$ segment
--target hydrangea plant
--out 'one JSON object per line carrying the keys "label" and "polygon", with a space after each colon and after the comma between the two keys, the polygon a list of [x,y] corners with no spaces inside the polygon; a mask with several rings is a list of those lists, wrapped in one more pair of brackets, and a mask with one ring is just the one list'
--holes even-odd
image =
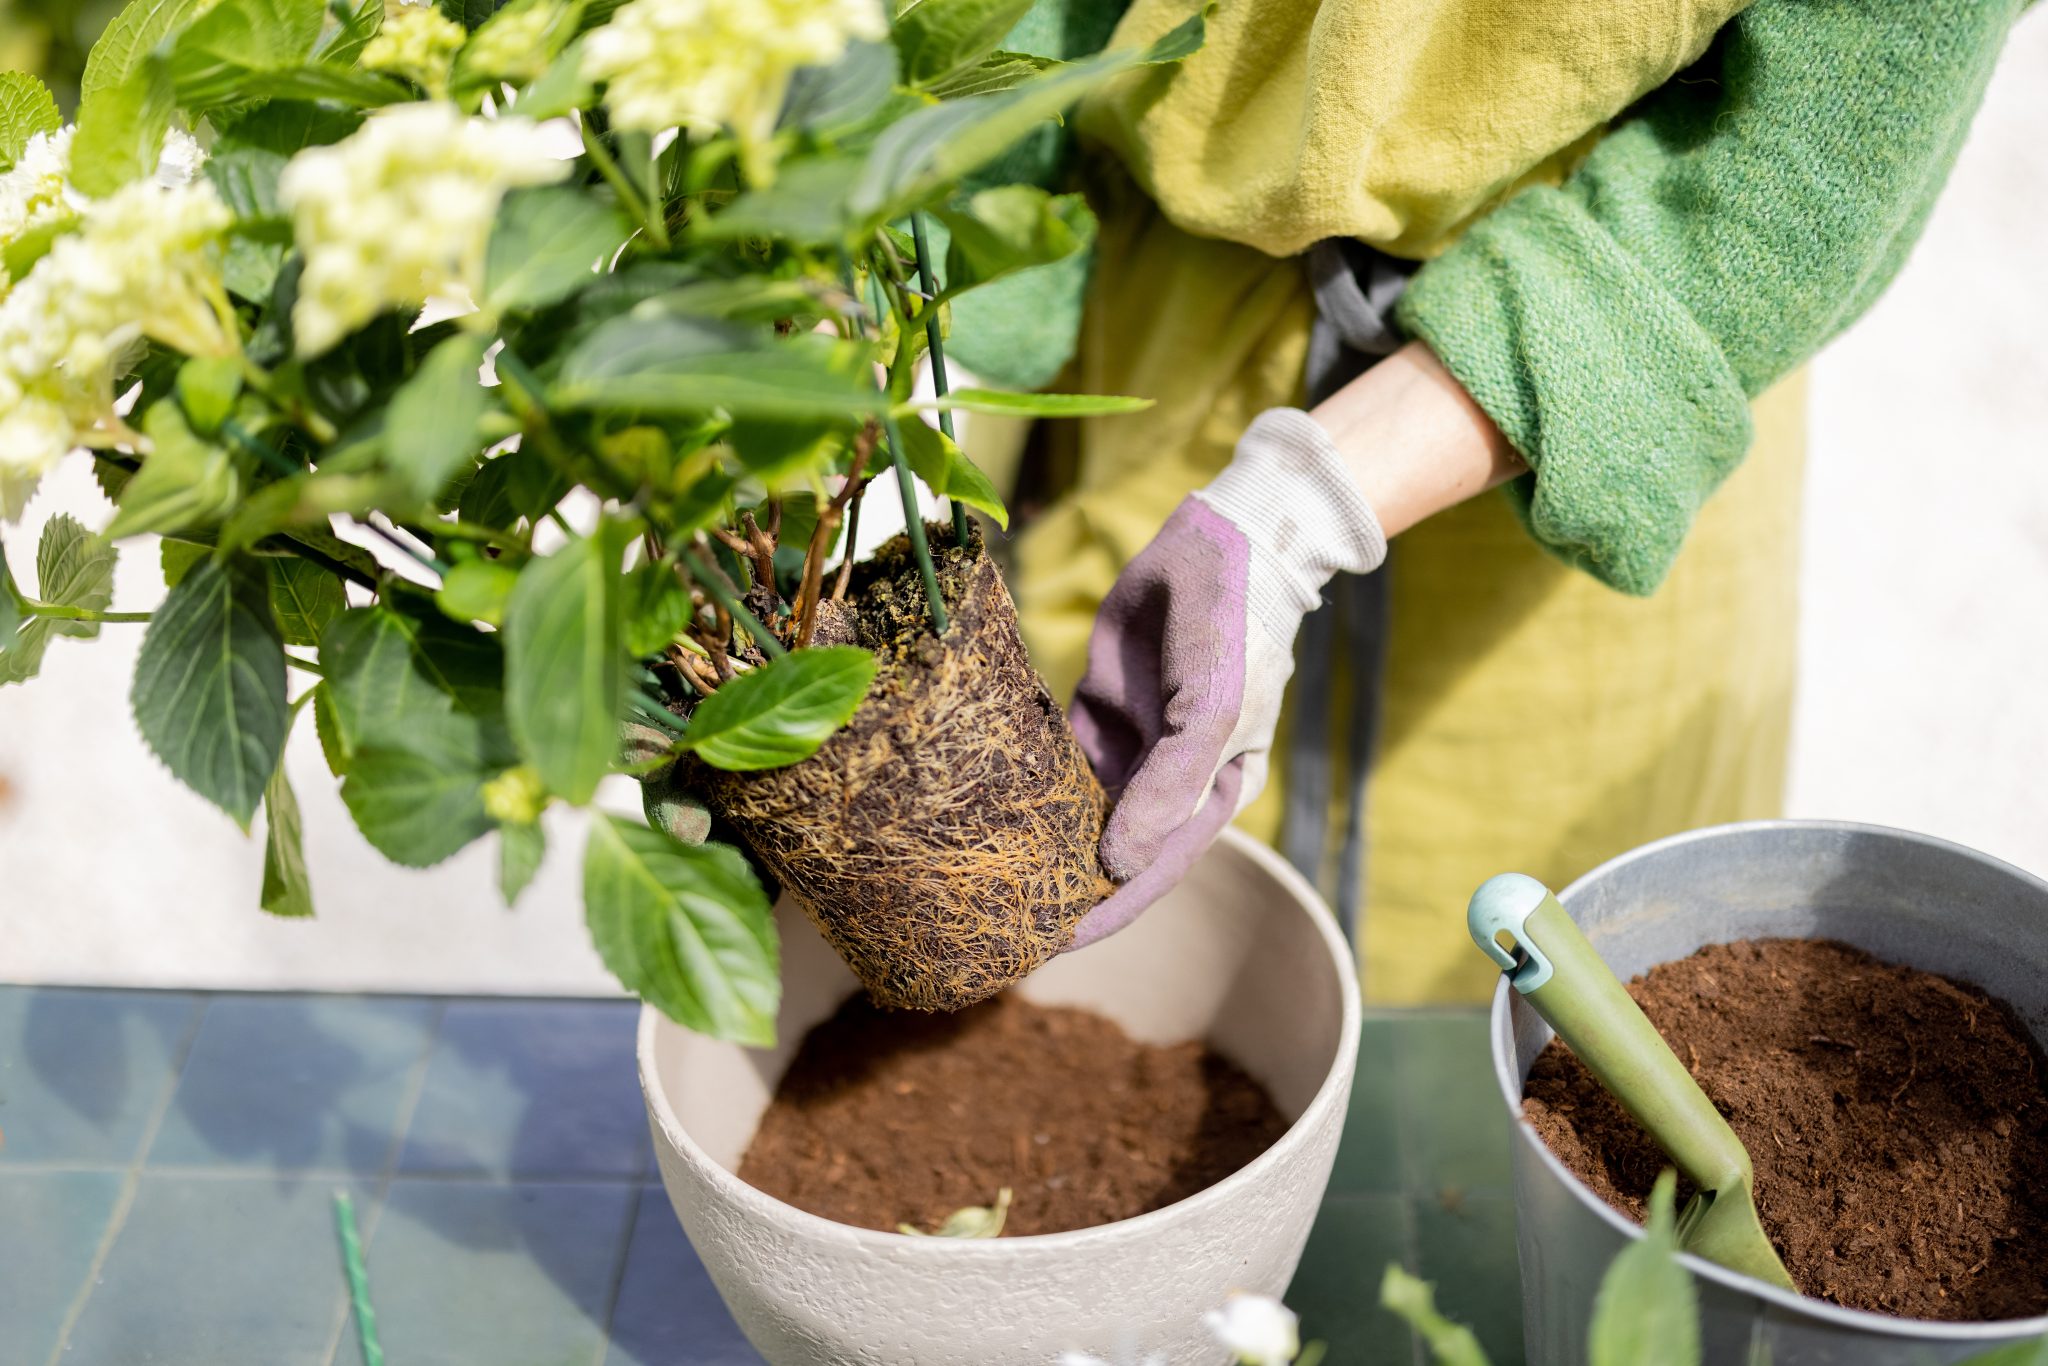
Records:
{"label": "hydrangea plant", "polygon": [[[716,768],[798,763],[854,714],[875,664],[854,646],[807,647],[848,499],[879,470],[947,496],[1002,523],[1003,505],[934,410],[1066,415],[1127,409],[1131,400],[960,390],[917,402],[911,382],[960,293],[1081,251],[1093,225],[1077,198],[970,178],[1098,82],[1200,45],[1199,16],[1153,46],[1064,64],[998,49],[1029,0],[919,0],[892,19],[872,0],[134,0],[91,50],[74,125],[32,76],[0,74],[0,524],[17,521],[42,476],[63,459],[88,459],[116,511],[101,533],[52,517],[36,549],[33,593],[0,568],[0,683],[31,679],[52,641],[146,621],[131,702],[141,736],[172,773],[247,830],[264,809],[263,909],[295,917],[313,911],[295,800],[280,760],[289,729],[308,712],[355,824],[386,858],[425,867],[496,831],[508,904],[540,864],[549,804],[586,805],[607,773],[646,771],[684,752]],[[583,855],[585,910],[598,949],[625,985],[688,1026],[752,1043],[769,1039],[780,988],[766,892],[737,849],[598,814]],[[123,541],[156,535],[168,595],[154,612],[112,610],[112,568]],[[401,575],[335,532],[338,517],[369,529],[420,568]],[[943,262],[926,259],[925,214],[950,228]]]}

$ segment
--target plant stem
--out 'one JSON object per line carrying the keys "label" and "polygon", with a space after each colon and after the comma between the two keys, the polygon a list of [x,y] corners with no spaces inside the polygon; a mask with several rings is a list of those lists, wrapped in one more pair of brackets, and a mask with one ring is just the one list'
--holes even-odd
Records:
{"label": "plant stem", "polygon": [[337,1191],[334,1196],[334,1208],[338,1235],[343,1255],[344,1268],[358,1330],[359,1344],[365,1366],[384,1366],[384,1357],[379,1340],[375,1313],[369,1297],[367,1277],[352,1201],[347,1192]]}
{"label": "plant stem", "polygon": [[779,658],[788,653],[780,642],[733,595],[722,573],[704,561],[695,549],[684,549],[681,558],[694,580],[711,596],[713,600],[747,631],[770,659]]}
{"label": "plant stem", "polygon": [[286,653],[285,658],[288,665],[294,667],[323,678],[326,676],[324,667],[316,661],[308,660]]}
{"label": "plant stem", "polygon": [[[936,301],[937,282],[932,268],[924,218],[921,211],[913,211],[911,218],[920,290],[927,296],[927,338],[932,360],[932,371],[935,393],[938,398],[947,397],[950,389],[942,339],[939,307]],[[963,548],[968,544],[969,528],[966,507],[957,497],[950,500],[955,543]],[[949,440],[957,441],[951,409],[943,408],[939,412],[939,427]]]}
{"label": "plant stem", "polygon": [[444,578],[451,572],[451,567],[437,556],[422,551],[399,537],[393,532],[364,517],[359,523],[386,543],[418,564]]}
{"label": "plant stem", "polygon": [[944,636],[949,624],[935,572],[896,416],[885,413],[884,422],[910,542],[925,590],[935,635]]}
{"label": "plant stem", "polygon": [[[897,418],[893,414],[889,384],[885,378],[879,385],[885,400],[883,421],[904,514],[907,536],[924,586],[935,635],[944,635],[949,624],[935,572]],[[881,272],[878,262],[870,258],[870,288],[876,298],[872,306],[878,329],[882,309]],[[900,312],[895,315],[898,327],[898,361],[902,360],[908,345],[907,320]]]}
{"label": "plant stem", "polygon": [[21,612],[26,616],[103,623],[146,623],[152,619],[152,612],[117,612],[103,611],[65,604],[55,604],[23,599],[19,604]]}
{"label": "plant stem", "polygon": [[593,163],[632,215],[640,220],[647,232],[650,240],[658,249],[667,249],[670,245],[666,225],[654,208],[644,200],[626,177],[616,161],[604,147],[601,136],[594,132],[586,118],[581,125],[582,142]]}

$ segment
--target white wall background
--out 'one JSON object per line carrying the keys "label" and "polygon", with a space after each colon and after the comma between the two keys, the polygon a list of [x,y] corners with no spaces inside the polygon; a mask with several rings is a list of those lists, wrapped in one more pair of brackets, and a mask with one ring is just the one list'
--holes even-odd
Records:
{"label": "white wall background", "polygon": [[[2048,875],[2048,628],[2048,233],[2048,21],[2030,19],[2017,30],[1947,193],[1911,263],[1884,301],[1814,364],[1800,692],[1789,803],[1791,814],[1869,820],[1933,831]],[[498,903],[488,841],[426,873],[388,866],[356,835],[306,725],[293,737],[287,761],[303,810],[319,915],[313,922],[277,922],[256,911],[261,847],[172,780],[136,739],[124,699],[141,628],[110,625],[98,643],[56,642],[37,681],[0,690],[0,981],[472,990],[515,993],[612,992],[579,921],[577,816],[550,818],[551,855],[515,910]],[[77,461],[51,482],[8,540],[17,577],[27,578],[41,521],[61,510],[101,527],[109,512]],[[116,576],[116,607],[145,608],[162,594],[153,545],[129,543]],[[638,805],[624,781],[602,799],[623,811]],[[869,516],[879,535],[891,500],[876,499]]]}

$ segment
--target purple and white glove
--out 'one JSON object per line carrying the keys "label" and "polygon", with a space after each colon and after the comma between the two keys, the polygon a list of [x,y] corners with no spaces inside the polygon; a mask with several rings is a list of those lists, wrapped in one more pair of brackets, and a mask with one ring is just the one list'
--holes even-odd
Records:
{"label": "purple and white glove", "polygon": [[1231,462],[1212,484],[1190,495],[1112,586],[1092,632],[1087,669],[1071,711],[1073,727],[1098,776],[1117,798],[1099,846],[1104,869],[1122,885],[1080,923],[1070,947],[1080,948],[1122,928],[1179,881],[1228,821],[1262,790],[1298,630],[1334,573],[1374,571],[1387,556],[1382,529],[1324,428],[1304,411],[1282,407],[1262,413],[1241,437]]}

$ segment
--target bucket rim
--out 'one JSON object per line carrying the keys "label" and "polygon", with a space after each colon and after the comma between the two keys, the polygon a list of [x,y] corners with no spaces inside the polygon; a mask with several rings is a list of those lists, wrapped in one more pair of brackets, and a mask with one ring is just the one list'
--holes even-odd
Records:
{"label": "bucket rim", "polygon": [[[1991,1345],[2048,1334],[2048,1313],[2022,1319],[1963,1322],[1906,1318],[1830,1304],[1733,1271],[1683,1251],[1677,1258],[1694,1276],[1801,1317],[1857,1332],[1930,1343]],[[1602,863],[1572,881],[1558,896],[1568,909],[1574,894],[1636,861],[1652,859],[1674,848],[1772,831],[1827,832],[1868,836],[1934,849],[1971,860],[2037,890],[2048,901],[2048,881],[1970,846],[1920,832],[1870,823],[1831,819],[1782,818],[1729,823],[1689,830],[1637,846]],[[1504,975],[1496,986],[1489,1014],[1489,1046],[1500,1096],[1513,1121],[1515,1141],[1529,1148],[1548,1173],[1610,1228],[1632,1242],[1644,1237],[1642,1228],[1608,1205],[1559,1160],[1520,1113],[1522,1082],[1514,1062],[1510,1012],[1512,992]],[[1518,1195],[1517,1218],[1523,1213]]]}

